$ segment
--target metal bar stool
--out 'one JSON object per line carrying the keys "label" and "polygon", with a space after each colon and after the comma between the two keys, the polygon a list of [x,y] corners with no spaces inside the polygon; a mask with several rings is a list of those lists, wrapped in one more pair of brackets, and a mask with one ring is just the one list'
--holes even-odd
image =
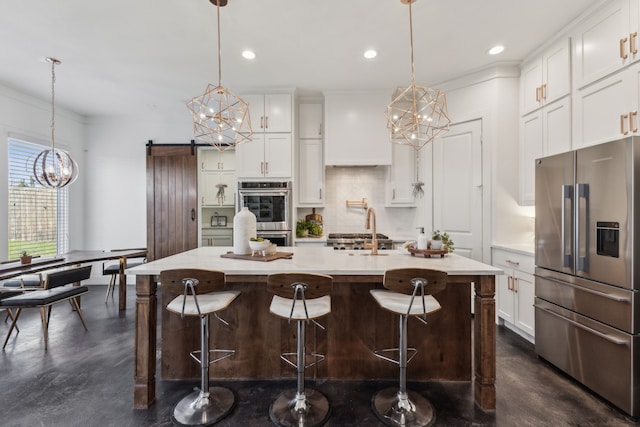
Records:
{"label": "metal bar stool", "polygon": [[[224,291],[225,285],[225,273],[218,271],[191,269],[177,269],[161,271],[160,280],[161,285],[170,291],[183,293],[174,299],[165,307],[171,312],[185,316],[199,316],[201,326],[201,349],[190,353],[191,357],[201,366],[201,386],[178,402],[174,408],[172,415],[172,421],[178,425],[189,426],[206,426],[211,425],[228,415],[235,405],[235,394],[230,390],[223,387],[209,387],[209,365],[232,356],[235,350],[209,350],[209,318],[211,314],[229,327],[229,323],[219,317],[217,312],[225,309],[240,295],[239,291]],[[220,355],[211,361],[210,357],[211,353]]]}
{"label": "metal bar stool", "polygon": [[[297,389],[282,392],[270,407],[270,419],[279,426],[287,426],[306,427],[323,425],[330,415],[330,406],[326,397],[321,393],[315,390],[305,389],[305,368],[310,367],[324,360],[324,355],[312,353],[308,355],[305,349],[305,327],[309,320],[324,330],[324,328],[314,320],[331,312],[331,303],[332,277],[327,275],[298,273],[279,273],[269,275],[267,279],[267,289],[274,294],[270,307],[270,312],[289,321],[297,320],[297,351],[293,353],[284,353],[280,356],[282,360],[297,369]],[[306,356],[312,356],[313,362],[306,364]]]}
{"label": "metal bar stool", "polygon": [[[435,410],[429,401],[418,393],[407,390],[406,370],[408,362],[414,357],[417,352],[416,348],[407,348],[407,322],[411,315],[426,324],[426,315],[441,309],[440,304],[432,295],[445,289],[447,281],[447,272],[425,269],[393,269],[385,272],[383,285],[388,290],[376,289],[370,290],[371,295],[381,307],[399,316],[399,347],[373,351],[376,356],[399,365],[399,388],[392,387],[377,392],[372,399],[372,406],[373,410],[383,423],[390,426],[404,426],[408,427],[429,426],[435,422]],[[397,359],[387,356],[388,353],[397,353]]]}

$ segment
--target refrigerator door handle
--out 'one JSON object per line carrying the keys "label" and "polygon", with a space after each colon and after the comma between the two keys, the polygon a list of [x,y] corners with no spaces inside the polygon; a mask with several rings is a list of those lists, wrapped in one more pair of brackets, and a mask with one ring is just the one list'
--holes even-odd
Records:
{"label": "refrigerator door handle", "polygon": [[561,237],[562,259],[563,267],[572,267],[573,259],[573,240],[574,236],[573,233],[573,195],[574,193],[572,185],[562,185],[562,193],[561,222]]}
{"label": "refrigerator door handle", "polygon": [[[576,248],[578,256],[576,269],[580,271],[588,272],[589,232],[588,228],[589,220],[589,184],[577,184],[577,199],[578,197],[576,221],[577,237]],[[582,204],[582,200],[584,200],[584,205]]]}

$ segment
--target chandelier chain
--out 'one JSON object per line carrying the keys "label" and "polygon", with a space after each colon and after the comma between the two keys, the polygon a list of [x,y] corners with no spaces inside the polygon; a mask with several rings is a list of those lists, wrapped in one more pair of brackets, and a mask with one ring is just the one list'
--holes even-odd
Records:
{"label": "chandelier chain", "polygon": [[217,34],[218,56],[218,72],[219,76],[218,85],[220,87],[222,86],[221,81],[221,42],[220,19],[220,1],[216,1],[217,17]]}
{"label": "chandelier chain", "polygon": [[60,61],[54,60],[56,59],[51,58],[50,63],[51,61],[52,68],[51,91],[52,95],[51,100],[52,106],[51,111],[52,109],[51,128],[51,134],[52,150],[56,151],[55,150],[55,83],[56,79],[55,72],[55,65]]}

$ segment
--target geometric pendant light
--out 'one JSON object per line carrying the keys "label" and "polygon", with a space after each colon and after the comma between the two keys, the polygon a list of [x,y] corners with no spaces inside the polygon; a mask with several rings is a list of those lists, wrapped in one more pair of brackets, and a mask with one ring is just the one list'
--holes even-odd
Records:
{"label": "geometric pendant light", "polygon": [[419,150],[438,136],[449,130],[450,121],[448,114],[445,94],[441,90],[415,84],[413,35],[412,18],[412,3],[417,0],[399,0],[404,4],[409,4],[410,53],[411,61],[411,86],[401,89],[399,93],[387,107],[385,114],[391,143],[410,146],[416,151],[416,180],[412,185],[414,198],[420,198],[424,196],[423,183],[419,177]]}
{"label": "geometric pendant light", "polygon": [[208,0],[216,6],[217,12],[218,60],[218,85],[209,84],[203,94],[190,100],[186,105],[191,112],[194,125],[194,135],[196,140],[215,146],[220,151],[233,148],[242,143],[252,140],[252,131],[249,113],[249,104],[241,98],[226,88],[222,86],[221,79],[220,7],[227,5],[227,0]]}
{"label": "geometric pendant light", "polygon": [[411,85],[403,89],[389,105],[386,110],[387,124],[391,142],[411,146],[418,151],[425,145],[441,134],[448,131],[450,122],[448,115],[445,94],[438,89],[416,85],[414,73],[414,57],[412,21],[412,11],[411,4],[416,0],[400,0],[404,4],[409,4],[410,36],[411,71]]}
{"label": "geometric pendant light", "polygon": [[42,186],[52,188],[61,188],[72,183],[77,179],[79,170],[76,162],[72,158],[67,151],[55,148],[55,66],[62,62],[54,58],[47,57],[46,61],[52,64],[52,77],[51,90],[52,94],[51,149],[42,150],[36,157],[33,166],[33,175],[36,181]]}

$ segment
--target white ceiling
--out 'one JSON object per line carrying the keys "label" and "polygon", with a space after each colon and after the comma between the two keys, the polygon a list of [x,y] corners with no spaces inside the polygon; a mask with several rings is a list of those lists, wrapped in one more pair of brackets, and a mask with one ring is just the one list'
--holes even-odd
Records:
{"label": "white ceiling", "polygon": [[[217,83],[216,8],[207,0],[0,0],[0,84],[50,100],[50,65],[43,59],[49,55],[63,61],[56,69],[56,104],[84,115],[163,114],[188,113],[184,102],[204,91],[208,83]],[[222,85],[237,93],[253,89],[296,88],[303,94],[329,90],[392,88],[410,83],[409,29],[409,9],[398,0],[229,0],[228,6],[220,9],[222,38]],[[418,0],[413,7],[416,84],[433,85],[501,61],[520,61],[599,0]],[[505,44],[506,52],[496,57],[487,56],[487,50],[495,44]],[[257,52],[257,57],[252,63],[242,58],[241,51],[247,47]],[[361,54],[368,48],[378,49],[379,57],[366,61]]]}

